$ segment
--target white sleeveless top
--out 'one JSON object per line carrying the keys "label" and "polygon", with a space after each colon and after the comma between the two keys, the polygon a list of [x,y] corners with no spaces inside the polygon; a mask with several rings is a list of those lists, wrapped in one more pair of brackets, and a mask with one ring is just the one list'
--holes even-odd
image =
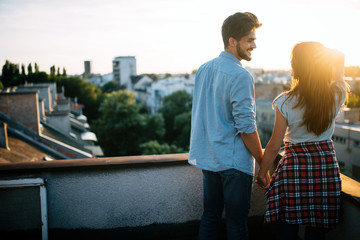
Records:
{"label": "white sleeveless top", "polygon": [[[341,89],[343,90],[341,104],[337,104],[335,116],[330,127],[324,132],[318,136],[313,133],[308,132],[305,125],[300,126],[303,121],[303,114],[304,110],[299,108],[292,109],[296,102],[296,96],[291,98],[287,98],[287,93],[285,92],[281,94],[275,99],[274,104],[279,110],[285,119],[287,120],[288,126],[286,130],[284,138],[284,142],[298,143],[303,142],[313,142],[317,141],[330,140],[333,134],[335,126],[335,119],[345,101],[345,90],[341,85]],[[336,95],[335,101],[338,102],[338,95]]]}

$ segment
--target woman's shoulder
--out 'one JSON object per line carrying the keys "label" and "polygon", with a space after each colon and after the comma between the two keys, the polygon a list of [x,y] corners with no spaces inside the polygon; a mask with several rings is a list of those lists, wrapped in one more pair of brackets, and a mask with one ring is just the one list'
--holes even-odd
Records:
{"label": "woman's shoulder", "polygon": [[285,102],[285,101],[289,96],[289,92],[283,92],[277,96],[273,101],[273,104],[277,104]]}

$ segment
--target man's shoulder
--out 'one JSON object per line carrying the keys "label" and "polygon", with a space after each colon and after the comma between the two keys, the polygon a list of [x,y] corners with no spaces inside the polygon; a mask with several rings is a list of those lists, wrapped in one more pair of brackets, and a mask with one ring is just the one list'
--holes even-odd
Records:
{"label": "man's shoulder", "polygon": [[236,62],[228,58],[224,57],[220,55],[220,56],[208,61],[201,65],[198,71],[203,71],[206,69],[211,69],[214,71],[218,71],[228,75],[247,78],[252,78],[250,72],[245,69],[241,64],[240,62]]}

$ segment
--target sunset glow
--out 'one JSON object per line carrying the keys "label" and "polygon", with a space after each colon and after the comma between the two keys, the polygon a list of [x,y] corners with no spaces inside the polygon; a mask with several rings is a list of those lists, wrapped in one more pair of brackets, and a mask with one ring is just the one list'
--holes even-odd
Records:
{"label": "sunset glow", "polygon": [[253,52],[253,61],[244,63],[245,66],[268,69],[290,69],[290,53],[294,44],[304,41],[318,41],[331,48],[336,48],[345,53],[345,66],[360,66],[359,47],[360,33],[357,26],[360,22],[360,0],[276,0],[272,1],[262,0],[249,1],[237,0],[186,0],[182,1],[166,0],[106,0],[102,1],[86,0],[34,0],[30,1],[20,0],[0,0],[0,64],[4,64],[7,59],[14,63],[38,63],[41,71],[49,71],[50,66],[54,65],[66,68],[69,74],[78,74],[83,72],[83,60],[92,60],[94,72],[105,74],[112,71],[112,58],[119,56],[136,56],[138,73],[153,72],[188,73],[204,62],[218,55],[223,49],[220,29],[223,19],[237,11],[248,11],[256,14],[263,26],[257,30],[257,48]]}

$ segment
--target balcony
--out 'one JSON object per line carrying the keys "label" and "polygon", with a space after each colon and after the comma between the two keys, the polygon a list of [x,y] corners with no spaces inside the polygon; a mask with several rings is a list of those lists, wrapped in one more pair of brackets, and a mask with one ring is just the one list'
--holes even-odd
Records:
{"label": "balcony", "polygon": [[[129,239],[196,239],[202,210],[202,175],[201,170],[187,164],[188,154],[173,154],[169,155],[137,156],[106,158],[61,160],[41,162],[6,164],[0,164],[0,233],[1,239]],[[342,221],[337,228],[328,234],[328,239],[357,239],[360,234],[360,183],[342,175],[343,181],[342,204]],[[249,220],[250,239],[275,239],[276,233],[276,226],[269,224],[263,225],[263,216],[265,209],[265,198],[261,189],[254,185]],[[221,239],[226,239],[224,227]]]}

